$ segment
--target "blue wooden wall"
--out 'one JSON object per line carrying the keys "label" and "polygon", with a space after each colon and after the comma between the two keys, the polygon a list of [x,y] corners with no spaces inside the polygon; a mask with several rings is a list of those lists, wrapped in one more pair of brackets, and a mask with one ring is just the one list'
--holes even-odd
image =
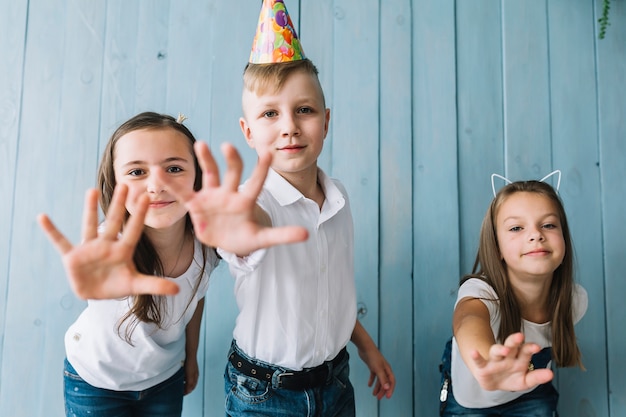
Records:
{"label": "blue wooden wall", "polygon": [[[626,156],[626,2],[611,0],[610,25],[604,41],[597,38],[601,0],[286,0],[307,54],[317,65],[332,113],[330,133],[319,164],[345,183],[351,196],[356,230],[356,268],[360,317],[394,368],[398,382],[394,398],[377,402],[366,385],[368,372],[354,353],[352,362],[359,416],[432,416],[437,414],[440,351],[451,330],[450,321],[458,278],[472,267],[480,222],[491,197],[490,173],[502,173],[512,179],[540,178],[555,168],[564,171],[561,188],[575,241],[579,280],[589,292],[589,311],[577,328],[587,370],[565,369],[557,374],[561,416],[626,416],[625,248]],[[187,126],[214,147],[226,140],[238,145],[250,170],[256,155],[246,147],[239,130],[241,75],[254,34],[260,0],[0,0],[0,416],[36,417],[62,414],[63,333],[85,305],[69,291],[59,258],[34,221],[38,212],[46,212],[77,242],[84,190],[94,184],[100,151],[117,125],[142,110],[188,115]],[[213,276],[207,299],[200,356],[202,375],[198,388],[185,401],[184,416],[217,416],[223,411],[222,375],[236,310],[228,271],[223,265]]]}

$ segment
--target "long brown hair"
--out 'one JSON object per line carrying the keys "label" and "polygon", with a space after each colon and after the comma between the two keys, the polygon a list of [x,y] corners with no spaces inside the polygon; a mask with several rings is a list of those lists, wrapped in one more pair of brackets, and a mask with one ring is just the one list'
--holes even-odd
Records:
{"label": "long brown hair", "polygon": [[[193,149],[193,144],[196,140],[192,133],[186,127],[171,116],[152,112],[144,112],[133,117],[118,127],[112,135],[107,144],[102,157],[98,171],[98,186],[100,193],[100,205],[105,217],[108,211],[116,184],[114,169],[115,147],[118,140],[129,132],[145,129],[172,129],[185,135],[189,140],[190,149],[194,160],[195,172],[194,191],[201,189],[202,174]],[[164,296],[142,295],[132,296],[132,305],[130,309],[120,320],[118,324],[118,334],[124,322],[131,320],[125,331],[125,340],[132,345],[131,335],[139,322],[154,323],[158,328],[162,328],[165,319],[162,313],[167,301]],[[133,255],[133,260],[138,271],[145,274],[160,276],[164,275],[163,265],[154,246],[146,234],[142,233]],[[201,278],[205,271],[205,266],[207,258],[207,248],[203,245],[203,260],[201,270],[196,283],[193,294],[197,291]],[[193,234],[193,226],[188,213],[185,222],[185,235]],[[191,303],[192,295],[187,306]]]}
{"label": "long brown hair", "polygon": [[496,229],[496,216],[501,205],[512,195],[519,192],[535,193],[550,199],[556,206],[565,245],[565,254],[561,265],[554,271],[548,297],[548,312],[551,319],[553,357],[558,367],[582,366],[581,353],[577,344],[572,314],[573,309],[572,300],[574,288],[574,251],[564,206],[556,191],[547,183],[539,181],[518,181],[507,185],[500,190],[489,206],[481,227],[478,251],[472,273],[461,278],[461,284],[471,278],[479,278],[487,282],[494,290],[499,300],[500,324],[496,338],[501,344],[510,334],[521,331],[522,319],[518,301],[508,279],[506,265],[501,258]]}

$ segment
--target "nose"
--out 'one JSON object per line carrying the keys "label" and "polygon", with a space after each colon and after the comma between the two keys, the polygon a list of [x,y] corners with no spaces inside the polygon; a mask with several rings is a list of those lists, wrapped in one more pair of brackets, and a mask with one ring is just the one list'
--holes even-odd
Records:
{"label": "nose", "polygon": [[147,180],[146,189],[147,193],[158,194],[165,190],[165,182],[162,174],[159,170],[155,170],[150,172],[150,174]]}
{"label": "nose", "polygon": [[529,235],[529,239],[531,242],[536,241],[543,241],[544,239],[543,233],[542,233],[541,229],[535,228],[534,228],[530,231]]}
{"label": "nose", "polygon": [[283,137],[287,137],[298,136],[300,132],[299,126],[296,119],[295,115],[289,113],[285,113],[287,114],[283,114],[282,119],[281,129]]}

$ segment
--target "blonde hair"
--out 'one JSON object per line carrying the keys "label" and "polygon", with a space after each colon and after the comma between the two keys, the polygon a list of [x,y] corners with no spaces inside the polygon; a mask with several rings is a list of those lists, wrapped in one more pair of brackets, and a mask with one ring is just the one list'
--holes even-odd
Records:
{"label": "blonde hair", "polygon": [[325,100],[323,90],[319,81],[317,67],[308,59],[278,63],[258,64],[248,63],[244,70],[243,79],[244,89],[252,92],[258,95],[269,93],[274,93],[280,90],[290,75],[296,72],[302,72],[311,75],[317,82],[322,99],[325,107]]}
{"label": "blonde hair", "polygon": [[[202,173],[193,149],[193,144],[196,140],[192,133],[186,127],[171,116],[152,112],[144,112],[133,117],[118,127],[109,140],[104,151],[98,170],[98,187],[100,191],[100,205],[105,216],[108,211],[116,184],[114,168],[115,147],[119,139],[130,132],[145,129],[159,130],[164,129],[172,129],[183,134],[189,141],[190,151],[194,158],[195,176],[193,189],[197,191],[201,188],[202,180]],[[131,320],[125,331],[125,340],[132,345],[132,334],[138,323],[143,322],[152,323],[161,329],[165,319],[162,314],[167,299],[163,296],[143,295],[132,296],[132,305],[130,309],[120,320],[118,324],[118,334],[124,322]],[[145,233],[142,233],[133,255],[133,260],[138,271],[144,274],[162,276],[164,275],[162,262],[154,246]],[[202,266],[192,295],[187,306],[188,307],[200,284],[202,275],[204,274],[207,257],[207,248],[202,245],[203,259]],[[186,214],[185,235],[193,234],[193,228],[189,214]],[[126,213],[127,219],[130,214]]]}
{"label": "blonde hair", "polygon": [[501,258],[496,229],[496,216],[502,204],[512,195],[519,192],[533,193],[544,196],[553,202],[557,210],[565,245],[565,256],[560,266],[554,271],[548,298],[548,312],[551,320],[553,357],[558,367],[582,366],[581,353],[577,344],[572,314],[573,310],[572,302],[574,287],[574,250],[566,215],[562,202],[555,190],[549,184],[539,181],[519,181],[507,185],[500,190],[492,201],[485,215],[480,232],[479,247],[472,273],[463,277],[460,284],[471,278],[478,278],[487,282],[494,290],[498,298],[501,321],[496,339],[501,344],[510,334],[521,331],[522,319],[518,301],[510,284],[505,263]]}

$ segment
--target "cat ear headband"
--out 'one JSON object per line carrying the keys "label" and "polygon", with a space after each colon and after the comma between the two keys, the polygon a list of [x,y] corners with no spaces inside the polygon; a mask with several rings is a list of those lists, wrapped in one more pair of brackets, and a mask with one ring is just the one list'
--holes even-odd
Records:
{"label": "cat ear headband", "polygon": [[[558,193],[558,191],[560,186],[561,176],[561,171],[559,170],[554,170],[554,171],[550,173],[541,179],[540,182],[543,182],[549,178],[554,175],[558,175],[556,187],[555,188]],[[491,175],[491,181],[492,189],[494,197],[495,197],[497,193],[496,193],[494,180],[496,177],[502,179],[506,184],[510,184],[513,182],[511,181],[505,177],[495,173]]]}

